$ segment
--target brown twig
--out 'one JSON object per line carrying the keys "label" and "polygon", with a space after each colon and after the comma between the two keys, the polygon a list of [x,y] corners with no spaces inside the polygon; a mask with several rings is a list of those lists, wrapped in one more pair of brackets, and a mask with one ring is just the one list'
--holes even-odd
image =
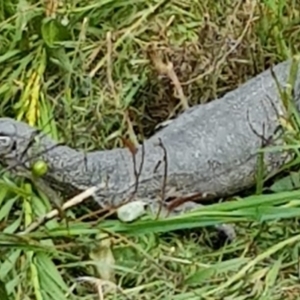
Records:
{"label": "brown twig", "polygon": [[131,195],[129,199],[129,201],[131,201],[138,190],[139,182],[140,175],[141,175],[144,163],[145,150],[144,143],[141,144],[141,152],[142,150],[141,157],[141,161],[139,167],[139,169],[137,169],[136,155],[138,152],[138,150],[132,142],[128,140],[124,139],[123,140],[123,141],[126,147],[130,152],[132,156],[133,168],[134,175],[135,179],[135,185],[134,190]]}
{"label": "brown twig", "polygon": [[251,130],[256,136],[260,138],[262,143],[262,147],[263,147],[269,143],[269,138],[266,138],[265,135],[265,123],[263,123],[262,128],[263,128],[263,132],[262,134],[258,133],[256,129],[252,126],[252,124],[250,120],[249,113],[249,111],[247,111],[247,115],[246,116],[249,126]]}
{"label": "brown twig", "polygon": [[112,37],[111,32],[108,32],[106,36],[107,48],[107,79],[110,89],[111,92],[115,101],[116,101],[116,107],[118,107],[119,106],[118,99],[115,88],[112,73],[112,56],[113,50],[112,41]]}
{"label": "brown twig", "polygon": [[159,74],[167,76],[171,81],[173,84],[177,93],[176,97],[179,98],[181,104],[184,110],[188,109],[189,107],[188,101],[185,95],[184,94],[183,89],[176,73],[174,69],[173,63],[169,61],[166,63],[162,62],[164,61],[153,51],[149,52],[149,56],[154,65],[155,68]]}
{"label": "brown twig", "polygon": [[171,201],[169,205],[167,206],[168,208],[168,214],[178,207],[187,202],[198,202],[201,200],[210,200],[210,197],[208,196],[212,196],[211,198],[212,200],[215,196],[214,194],[197,192],[198,193],[193,193],[179,197],[177,197]]}
{"label": "brown twig", "polygon": [[253,127],[251,122],[250,119],[249,115],[249,111],[247,111],[247,113],[246,117],[251,130],[255,135],[261,139],[262,145],[261,144],[262,148],[263,148],[271,144],[272,143],[273,135],[270,136],[266,138],[265,135],[265,123],[262,124],[262,128],[263,132],[262,134],[258,133],[254,127]]}
{"label": "brown twig", "polygon": [[166,188],[168,172],[168,166],[167,151],[160,138],[159,139],[158,146],[162,148],[163,152],[164,171],[161,193],[161,199],[158,212],[156,218],[158,218],[160,214],[165,201]]}
{"label": "brown twig", "polygon": [[109,212],[100,219],[97,221],[102,220],[114,214],[119,207],[124,205],[132,201],[138,190],[139,182],[140,175],[141,175],[144,163],[145,151],[145,147],[143,142],[141,145],[141,161],[138,170],[137,168],[136,155],[138,150],[136,148],[130,141],[123,139],[122,139],[124,143],[132,155],[133,166],[135,179],[135,184],[133,192],[132,192],[127,200],[121,201],[121,203],[115,207],[107,208],[103,208],[91,213],[86,216],[82,217],[81,220],[90,217],[97,215],[106,211],[108,211]]}

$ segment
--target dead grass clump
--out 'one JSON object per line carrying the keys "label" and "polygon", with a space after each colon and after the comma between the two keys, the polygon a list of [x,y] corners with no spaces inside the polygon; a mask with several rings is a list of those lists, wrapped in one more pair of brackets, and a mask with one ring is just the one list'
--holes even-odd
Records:
{"label": "dead grass clump", "polygon": [[[283,15],[276,15],[263,4],[258,4],[252,1],[237,2],[229,8],[226,8],[222,15],[211,11],[203,13],[200,24],[191,28],[191,38],[183,38],[187,35],[183,31],[180,44],[173,36],[172,27],[176,27],[175,17],[152,31],[153,38],[148,38],[146,50],[150,63],[150,70],[146,82],[134,99],[135,105],[139,107],[140,121],[143,127],[142,134],[148,137],[152,134],[156,125],[180,112],[186,108],[185,101],[191,106],[213,100],[236,88],[241,84],[266,69],[271,65],[288,58],[290,54],[289,49],[293,49],[299,43],[299,39],[294,35],[290,39],[290,31],[299,31],[299,26]],[[171,77],[163,71],[162,64],[166,68],[170,63],[180,85],[181,91]],[[163,24],[159,15],[154,18],[157,24]],[[279,23],[284,30],[279,33],[277,28]]]}

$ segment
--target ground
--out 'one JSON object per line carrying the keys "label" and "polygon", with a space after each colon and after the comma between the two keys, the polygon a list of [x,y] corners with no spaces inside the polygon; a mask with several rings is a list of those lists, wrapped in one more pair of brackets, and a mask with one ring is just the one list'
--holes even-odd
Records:
{"label": "ground", "polygon": [[[121,136],[128,136],[138,142],[152,135],[157,125],[181,113],[189,106],[210,101],[223,95],[272,65],[289,58],[300,49],[300,4],[298,0],[196,1],[159,0],[139,1],[110,0],[48,1],[5,0],[0,3],[0,77],[1,115],[20,119],[40,128],[50,130],[52,137],[74,147],[87,150],[123,147]],[[142,221],[128,228],[112,220],[96,221],[79,219],[70,213],[68,220],[52,220],[45,231],[43,225],[28,235],[18,235],[24,226],[51,209],[49,202],[27,182],[7,176],[1,179],[0,203],[1,249],[0,279],[2,283],[0,291],[1,299],[6,299],[3,283],[10,299],[212,299],[297,299],[299,292],[298,247],[300,240],[296,216],[299,215],[297,181],[291,189],[286,191],[289,180],[277,182],[272,188],[276,193],[269,195],[248,195],[243,203],[233,202],[228,206],[216,205],[206,208],[201,219],[188,216],[171,223]],[[216,246],[215,230],[203,230],[203,223],[215,224],[217,219],[236,224],[238,238],[234,243]],[[95,267],[96,262],[115,260],[116,269]],[[118,283],[115,292],[107,292],[104,286],[107,281]],[[265,201],[266,205],[260,212],[255,211],[255,203]],[[98,238],[100,233],[110,237],[100,242]]]}

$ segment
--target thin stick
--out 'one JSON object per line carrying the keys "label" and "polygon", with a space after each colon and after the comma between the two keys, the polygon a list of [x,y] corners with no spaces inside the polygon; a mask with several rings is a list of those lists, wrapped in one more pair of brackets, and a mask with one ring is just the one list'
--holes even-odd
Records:
{"label": "thin stick", "polygon": [[158,146],[162,148],[163,152],[164,171],[163,178],[161,194],[161,200],[157,214],[156,218],[159,218],[161,211],[165,201],[166,187],[167,183],[168,171],[168,166],[167,151],[164,145],[163,144],[161,139],[159,139],[159,141]]}
{"label": "thin stick", "polygon": [[[93,195],[100,187],[98,186],[94,186],[87,189],[81,193],[72,198],[63,204],[61,208],[62,211],[65,211],[72,207],[82,203],[85,200]],[[24,231],[19,233],[19,235],[22,235],[27,234],[35,230],[42,225],[59,215],[59,213],[58,209],[54,209],[41,217],[36,221],[30,224]]]}

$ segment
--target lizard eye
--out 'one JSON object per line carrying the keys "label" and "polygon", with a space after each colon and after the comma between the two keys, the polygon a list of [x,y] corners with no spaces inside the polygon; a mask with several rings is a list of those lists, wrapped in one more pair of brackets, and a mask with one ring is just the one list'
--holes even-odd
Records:
{"label": "lizard eye", "polygon": [[0,135],[0,155],[3,154],[9,153],[9,152],[14,150],[15,146],[13,145],[15,144],[10,137],[6,137],[2,136],[2,138]]}

